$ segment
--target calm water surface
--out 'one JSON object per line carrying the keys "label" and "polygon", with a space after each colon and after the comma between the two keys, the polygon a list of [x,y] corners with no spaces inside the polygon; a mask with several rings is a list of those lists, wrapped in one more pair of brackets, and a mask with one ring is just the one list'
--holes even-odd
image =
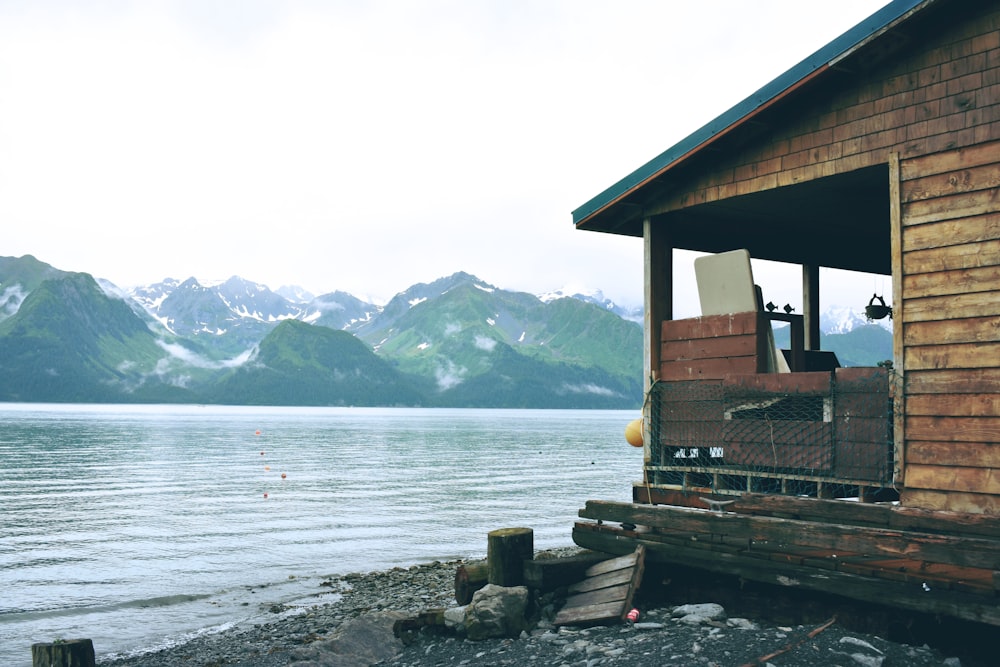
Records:
{"label": "calm water surface", "polygon": [[167,406],[0,405],[0,665],[30,665],[30,643],[80,637],[92,637],[99,656],[165,646],[196,634],[269,618],[269,605],[314,598],[323,576],[461,557],[484,557],[488,531],[511,526],[533,527],[536,549],[568,545],[575,514],[587,499],[628,500],[632,481],[641,478],[642,452],[625,444],[623,430],[637,411],[574,411],[286,408]]}

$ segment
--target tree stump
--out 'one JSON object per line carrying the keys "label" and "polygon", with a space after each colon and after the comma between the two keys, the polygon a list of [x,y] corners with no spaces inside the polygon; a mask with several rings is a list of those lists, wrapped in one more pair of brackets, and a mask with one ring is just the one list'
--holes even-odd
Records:
{"label": "tree stump", "polygon": [[73,640],[60,640],[50,643],[36,643],[31,645],[32,657],[32,667],[95,667],[95,654],[92,639],[75,639]]}
{"label": "tree stump", "polygon": [[506,587],[524,585],[523,567],[524,561],[533,559],[533,530],[529,528],[507,528],[491,531],[488,535],[488,583]]}
{"label": "tree stump", "polygon": [[456,569],[455,583],[455,598],[458,605],[463,606],[470,603],[474,593],[488,583],[488,571],[487,560],[462,564]]}

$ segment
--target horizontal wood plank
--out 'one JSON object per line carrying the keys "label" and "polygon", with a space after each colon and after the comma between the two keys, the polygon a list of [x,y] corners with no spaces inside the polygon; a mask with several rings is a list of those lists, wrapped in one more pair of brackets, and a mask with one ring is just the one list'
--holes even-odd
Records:
{"label": "horizontal wood plank", "polygon": [[755,334],[750,335],[728,336],[682,340],[663,340],[661,347],[661,360],[671,361],[678,360],[697,360],[715,358],[753,356],[757,354],[757,338]]}
{"label": "horizontal wood plank", "polygon": [[630,583],[632,576],[632,572],[630,568],[626,568],[609,572],[586,578],[569,586],[567,592],[571,594],[589,592],[595,590],[614,587]]}
{"label": "horizontal wood plank", "polygon": [[762,392],[777,394],[802,395],[829,395],[831,380],[831,374],[828,370],[819,372],[773,373],[731,374],[723,378],[722,383],[727,396],[747,391],[755,393]]}
{"label": "horizontal wood plank", "polygon": [[905,432],[908,440],[940,441],[955,442],[1000,442],[1000,416],[992,417],[950,417],[912,416],[906,415],[905,420]]}
{"label": "horizontal wood plank", "polygon": [[942,221],[995,216],[1000,210],[1000,198],[993,198],[992,191],[967,192],[902,204],[903,241],[906,248],[906,237],[910,228],[927,224],[942,224]]}
{"label": "horizontal wood plank", "polygon": [[905,276],[927,273],[965,269],[988,266],[994,266],[1000,263],[1000,240],[993,240],[980,243],[969,243],[903,253],[903,271]]}
{"label": "horizontal wood plank", "polygon": [[1000,443],[959,442],[911,441],[907,443],[906,460],[908,464],[921,465],[954,466],[965,467],[1000,468]]}
{"label": "horizontal wood plank", "polygon": [[[907,203],[963,193],[994,189],[1000,186],[1000,163],[995,162],[968,166],[959,171],[945,171],[904,180],[901,186],[901,201]],[[1000,148],[996,149],[1000,155]]]}
{"label": "horizontal wood plank", "polygon": [[760,371],[759,364],[760,360],[756,357],[736,357],[730,358],[699,360],[695,362],[687,361],[674,361],[660,362],[660,379],[664,381],[681,381],[702,379],[711,380],[720,380],[727,375],[737,373],[755,373]]}
{"label": "horizontal wood plank", "polygon": [[900,162],[900,179],[905,182],[929,176],[968,169],[997,162],[1000,155],[1000,141],[993,141],[981,143],[944,152],[938,152],[928,155],[909,158]]}
{"label": "horizontal wood plank", "polygon": [[606,501],[587,501],[585,508],[580,510],[579,517],[597,520],[627,522],[672,532],[705,533],[739,539],[785,543],[812,548],[840,549],[862,554],[916,558],[924,561],[973,567],[1000,568],[1000,544],[990,540],[906,532],[874,527],[863,527],[824,523],[821,527],[811,522],[777,518],[694,510],[665,506],[652,506]]}
{"label": "horizontal wood plank", "polygon": [[1000,608],[993,597],[977,596],[940,591],[934,596],[929,596],[919,587],[908,586],[902,587],[897,583],[873,577],[751,557],[743,553],[711,552],[709,556],[702,550],[679,543],[664,544],[648,539],[622,539],[612,527],[577,522],[572,533],[574,542],[580,546],[617,553],[633,548],[636,543],[642,543],[647,549],[649,558],[655,562],[679,564],[689,566],[693,563],[705,570],[734,575],[750,580],[807,590],[814,590],[880,604],[890,601],[894,606],[930,613],[942,613],[964,619],[1000,625]]}
{"label": "horizontal wood plank", "polygon": [[905,346],[938,345],[957,343],[988,343],[1000,340],[1000,315],[981,317],[919,322],[910,322],[903,325],[903,341]]}
{"label": "horizontal wood plank", "polygon": [[676,320],[666,320],[662,321],[661,340],[685,340],[726,336],[736,336],[756,333],[759,326],[760,312],[746,312],[731,314],[699,317]]}
{"label": "horizontal wood plank", "polygon": [[[917,488],[944,491],[955,491],[970,492],[1000,496],[1000,471],[992,468],[973,468],[949,466],[927,465],[919,465],[906,462],[906,483],[908,488]],[[1000,562],[995,566],[1000,570]]]}
{"label": "horizontal wood plank", "polygon": [[984,368],[978,369],[911,370],[906,376],[906,390],[908,395],[921,394],[1000,393],[1000,368]]}
{"label": "horizontal wood plank", "polygon": [[920,321],[937,321],[989,317],[1000,314],[1000,293],[991,292],[911,299],[905,299],[902,320],[904,324]]}
{"label": "horizontal wood plank", "polygon": [[905,370],[958,369],[990,368],[995,367],[1000,356],[1000,341],[989,343],[960,343],[945,345],[912,346],[905,349],[903,364]]}
{"label": "horizontal wood plank", "polygon": [[936,296],[995,291],[1000,293],[1000,264],[988,266],[903,276],[903,293],[907,299]]}
{"label": "horizontal wood plank", "polygon": [[621,606],[628,594],[629,582],[631,579],[631,570],[628,572],[629,578],[626,583],[615,586],[594,589],[578,593],[568,596],[565,606],[570,608],[604,604],[614,602],[618,602]]}
{"label": "horizontal wood plank", "polygon": [[932,395],[925,394],[912,396],[907,396],[905,404],[905,413],[910,416],[936,416],[981,417],[1000,416],[1000,393],[984,394]]}
{"label": "horizontal wood plank", "polygon": [[903,488],[901,492],[901,502],[914,509],[921,508],[932,511],[948,511],[963,515],[1000,515],[1000,496],[994,495],[974,493],[966,491],[944,491]]}

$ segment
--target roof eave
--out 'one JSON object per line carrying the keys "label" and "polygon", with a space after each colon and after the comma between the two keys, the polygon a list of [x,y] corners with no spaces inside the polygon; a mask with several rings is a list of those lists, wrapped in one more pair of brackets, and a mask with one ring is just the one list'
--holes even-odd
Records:
{"label": "roof eave", "polygon": [[846,58],[937,0],[896,0],[876,12],[701,128],[586,202],[572,212],[573,222],[579,228],[587,228],[595,219],[653,181],[741,126],[831,69]]}

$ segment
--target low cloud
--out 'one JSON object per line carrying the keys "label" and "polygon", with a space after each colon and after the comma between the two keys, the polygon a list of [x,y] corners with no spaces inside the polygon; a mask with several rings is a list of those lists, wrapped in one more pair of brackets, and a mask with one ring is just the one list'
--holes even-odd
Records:
{"label": "low cloud", "polygon": [[435,377],[438,387],[442,391],[447,390],[463,382],[466,369],[455,365],[454,363],[449,360],[435,370]]}
{"label": "low cloud", "polygon": [[618,393],[609,388],[589,383],[573,385],[566,383],[562,385],[564,391],[577,394],[590,394],[609,397],[618,395]]}
{"label": "low cloud", "polygon": [[492,352],[498,341],[487,336],[477,335],[474,340],[474,343],[477,348],[488,352]]}

